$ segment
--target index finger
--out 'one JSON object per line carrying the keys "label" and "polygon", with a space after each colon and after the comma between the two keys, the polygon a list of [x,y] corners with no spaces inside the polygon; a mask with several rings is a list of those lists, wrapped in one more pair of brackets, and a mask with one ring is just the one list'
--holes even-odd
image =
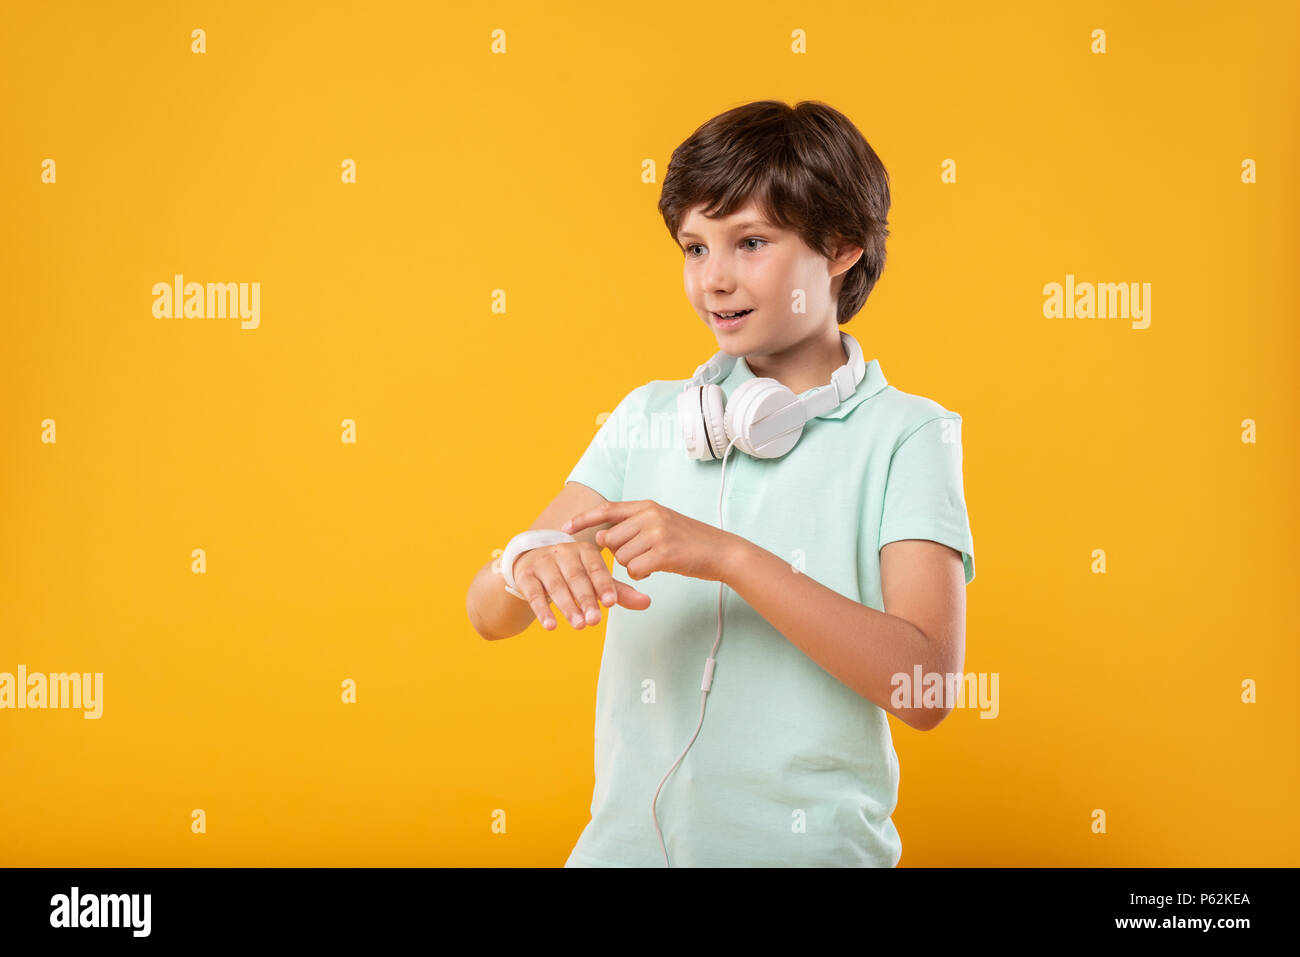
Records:
{"label": "index finger", "polygon": [[607,502],[577,514],[564,523],[561,527],[561,532],[572,533],[589,527],[607,522],[618,522],[634,514],[641,503],[633,500],[623,502]]}

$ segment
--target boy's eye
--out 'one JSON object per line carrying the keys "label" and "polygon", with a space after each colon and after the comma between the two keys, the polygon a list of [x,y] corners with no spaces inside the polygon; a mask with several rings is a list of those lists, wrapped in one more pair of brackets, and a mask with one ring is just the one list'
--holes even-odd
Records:
{"label": "boy's eye", "polygon": [[[703,248],[701,244],[688,244],[683,248],[688,258],[699,258],[691,254],[691,250],[697,248]],[[753,242],[760,243],[764,245],[768,244],[768,241],[757,237],[750,237],[742,241],[742,243],[749,243]],[[756,251],[752,246],[749,251]]]}

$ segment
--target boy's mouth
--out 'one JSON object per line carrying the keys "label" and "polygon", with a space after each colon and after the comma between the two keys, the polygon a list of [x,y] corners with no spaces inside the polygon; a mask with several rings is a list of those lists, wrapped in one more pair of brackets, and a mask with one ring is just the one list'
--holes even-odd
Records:
{"label": "boy's mouth", "polygon": [[746,316],[755,310],[750,309],[730,311],[725,313],[711,312],[710,314],[716,326],[722,329],[727,329],[732,328],[739,324]]}

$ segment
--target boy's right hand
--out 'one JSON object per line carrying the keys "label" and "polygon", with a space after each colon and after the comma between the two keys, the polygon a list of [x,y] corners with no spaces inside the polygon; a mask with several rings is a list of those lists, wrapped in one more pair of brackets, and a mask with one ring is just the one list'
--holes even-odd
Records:
{"label": "boy's right hand", "polygon": [[605,566],[600,547],[591,542],[581,540],[530,549],[517,556],[512,571],[516,589],[525,596],[538,621],[549,630],[555,628],[557,623],[551,616],[549,600],[554,602],[576,630],[601,621],[598,594],[607,607],[616,602],[626,608],[642,611],[650,606],[650,597],[627,584],[615,580]]}

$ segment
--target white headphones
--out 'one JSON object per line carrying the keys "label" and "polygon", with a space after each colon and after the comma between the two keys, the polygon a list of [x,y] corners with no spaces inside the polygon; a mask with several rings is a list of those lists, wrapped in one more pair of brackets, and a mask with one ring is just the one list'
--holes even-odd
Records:
{"label": "white headphones", "polygon": [[[733,445],[755,458],[779,458],[794,448],[806,422],[837,407],[853,394],[865,375],[866,367],[859,343],[841,330],[840,338],[849,360],[832,374],[831,383],[800,397],[773,378],[757,377],[740,384],[728,403],[720,386],[716,384],[730,372],[738,358],[721,351],[699,367],[678,398],[678,413],[683,425],[686,449],[690,458],[703,461],[722,459],[718,504],[718,527],[722,529],[722,508],[726,462]],[[657,799],[668,778],[682,762],[702,727],[707,696],[711,687],[722,630],[723,582],[719,582],[717,637],[706,661],[700,689],[702,693],[699,721],[690,742],[660,782],[651,803],[652,817],[666,865],[671,867],[656,810]]]}
{"label": "white headphones", "polygon": [[725,378],[739,360],[721,350],[699,368],[678,398],[678,410],[688,455],[693,459],[705,461],[721,459],[731,441],[742,451],[756,458],[778,458],[789,452],[797,442],[807,421],[834,409],[853,394],[865,375],[866,368],[861,348],[854,338],[841,331],[839,335],[849,360],[832,374],[830,383],[800,397],[776,380],[768,377],[756,377],[741,384],[728,401],[718,382]]}

